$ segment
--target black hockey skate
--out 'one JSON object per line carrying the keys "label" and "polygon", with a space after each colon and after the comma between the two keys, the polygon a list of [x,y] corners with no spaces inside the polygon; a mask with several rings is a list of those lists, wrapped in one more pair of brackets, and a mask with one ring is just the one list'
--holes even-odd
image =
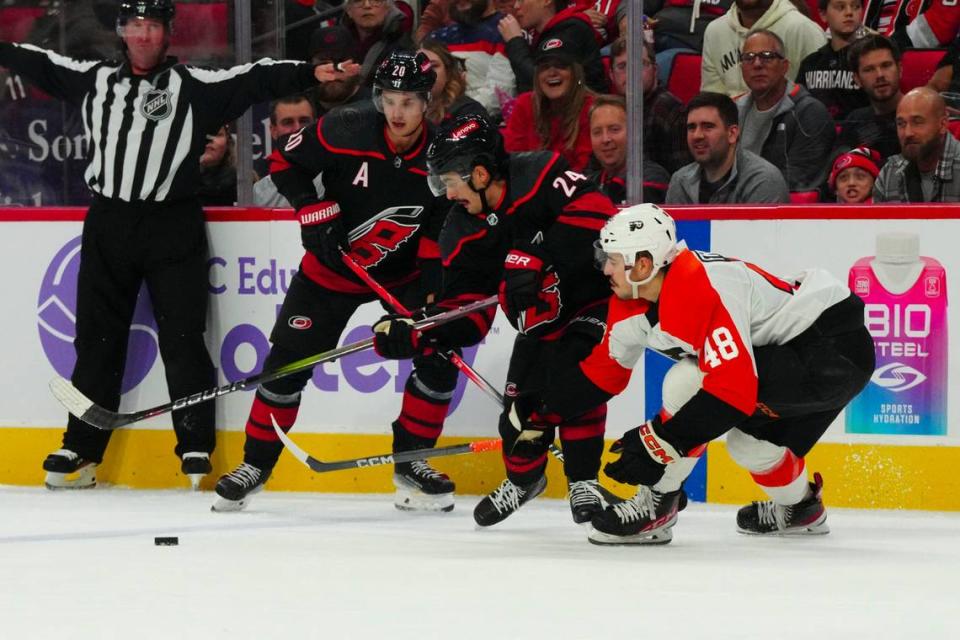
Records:
{"label": "black hockey skate", "polygon": [[437,511],[448,512],[453,510],[455,484],[447,475],[435,469],[423,460],[395,464],[393,481],[396,488],[395,501],[395,508],[406,511]]}
{"label": "black hockey skate", "polygon": [[84,489],[93,488],[96,484],[96,473],[97,463],[83,459],[74,451],[67,449],[58,449],[47,456],[42,465],[46,472],[45,483],[46,487],[51,490],[66,489]]}
{"label": "black hockey skate", "polygon": [[264,470],[244,462],[231,472],[220,477],[216,485],[215,490],[219,498],[211,507],[212,511],[221,512],[240,511],[248,505],[252,495],[261,491],[270,474],[270,470]]}
{"label": "black hockey skate", "polygon": [[547,483],[545,474],[532,484],[524,486],[516,485],[508,479],[504,480],[496,490],[481,500],[474,509],[474,519],[478,525],[484,527],[491,526],[503,521],[527,502],[535,498],[543,492]]}
{"label": "black hockey skate", "polygon": [[621,503],[612,505],[593,517],[588,538],[591,543],[601,545],[656,544],[666,544],[672,540],[672,528],[676,522],[682,489],[664,494],[644,486],[640,486],[635,496]]}
{"label": "black hockey skate", "polygon": [[568,482],[568,496],[573,519],[576,524],[582,524],[590,522],[593,516],[602,511],[607,505],[597,480],[596,479]]}
{"label": "black hockey skate", "polygon": [[189,478],[192,486],[193,490],[198,490],[201,481],[203,477],[212,472],[212,465],[209,458],[209,454],[205,452],[187,452],[182,455],[181,472]]}
{"label": "black hockey skate", "polygon": [[829,533],[829,528],[826,522],[826,513],[822,498],[823,479],[819,473],[814,473],[814,482],[810,483],[811,496],[794,505],[779,505],[772,501],[754,502],[740,509],[737,514],[737,530],[741,533],[753,535],[772,535],[781,536],[804,535],[821,535]]}

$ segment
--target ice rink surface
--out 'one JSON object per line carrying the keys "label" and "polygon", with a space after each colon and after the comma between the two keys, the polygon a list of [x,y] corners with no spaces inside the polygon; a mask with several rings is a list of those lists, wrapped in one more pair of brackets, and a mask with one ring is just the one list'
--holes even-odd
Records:
{"label": "ice rink surface", "polygon": [[[209,639],[213,638],[536,639],[661,640],[698,639],[960,639],[960,514],[829,510],[830,535],[798,539],[760,539],[735,533],[734,507],[693,504],[681,514],[672,543],[661,547],[599,547],[587,543],[584,531],[572,523],[566,501],[536,500],[496,528],[476,530],[470,513],[478,497],[462,496],[451,514],[411,515],[394,510],[390,496],[272,493],[259,494],[245,513],[211,514],[212,493],[110,489],[56,493],[34,488],[0,487],[0,638],[160,638]],[[154,536],[179,536],[179,546],[154,546]]]}

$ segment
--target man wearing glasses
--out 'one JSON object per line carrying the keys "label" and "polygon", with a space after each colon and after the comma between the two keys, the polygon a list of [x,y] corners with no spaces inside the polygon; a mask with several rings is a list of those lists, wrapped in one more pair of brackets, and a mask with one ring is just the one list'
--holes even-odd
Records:
{"label": "man wearing glasses", "polygon": [[358,43],[361,63],[361,75],[364,85],[371,86],[373,81],[373,73],[392,51],[399,49],[411,50],[415,48],[410,33],[410,25],[404,12],[398,8],[394,0],[345,0],[345,11],[341,24],[350,31]]}
{"label": "man wearing glasses", "polygon": [[790,191],[796,192],[816,190],[824,180],[827,166],[822,159],[828,156],[835,137],[835,125],[826,107],[803,87],[787,79],[790,63],[784,55],[784,44],[779,36],[769,30],[757,30],[748,35],[743,46],[741,67],[743,78],[750,91],[736,99],[739,115],[741,146],[767,160],[782,172]]}

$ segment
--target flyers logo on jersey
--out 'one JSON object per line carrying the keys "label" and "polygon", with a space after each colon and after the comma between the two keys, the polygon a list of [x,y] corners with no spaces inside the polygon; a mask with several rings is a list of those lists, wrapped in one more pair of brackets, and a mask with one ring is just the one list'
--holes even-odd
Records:
{"label": "flyers logo on jersey", "polygon": [[389,207],[350,233],[351,254],[359,265],[365,268],[376,266],[391,253],[395,251],[416,235],[420,227],[419,217],[424,207],[414,206]]}

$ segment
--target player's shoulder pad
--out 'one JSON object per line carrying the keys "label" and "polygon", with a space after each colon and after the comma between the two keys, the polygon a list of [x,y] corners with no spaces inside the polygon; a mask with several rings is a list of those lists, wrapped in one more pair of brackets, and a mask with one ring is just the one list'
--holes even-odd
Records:
{"label": "player's shoulder pad", "polygon": [[546,151],[530,151],[510,154],[509,169],[511,200],[515,201],[535,190],[543,187],[544,181],[548,187],[550,183],[545,176],[567,167],[566,162],[556,152]]}
{"label": "player's shoulder pad", "polygon": [[379,147],[379,142],[384,124],[383,117],[375,108],[373,104],[369,103],[359,105],[349,104],[333,109],[321,118],[320,130],[324,140],[333,146],[340,148],[362,150],[371,150]]}

